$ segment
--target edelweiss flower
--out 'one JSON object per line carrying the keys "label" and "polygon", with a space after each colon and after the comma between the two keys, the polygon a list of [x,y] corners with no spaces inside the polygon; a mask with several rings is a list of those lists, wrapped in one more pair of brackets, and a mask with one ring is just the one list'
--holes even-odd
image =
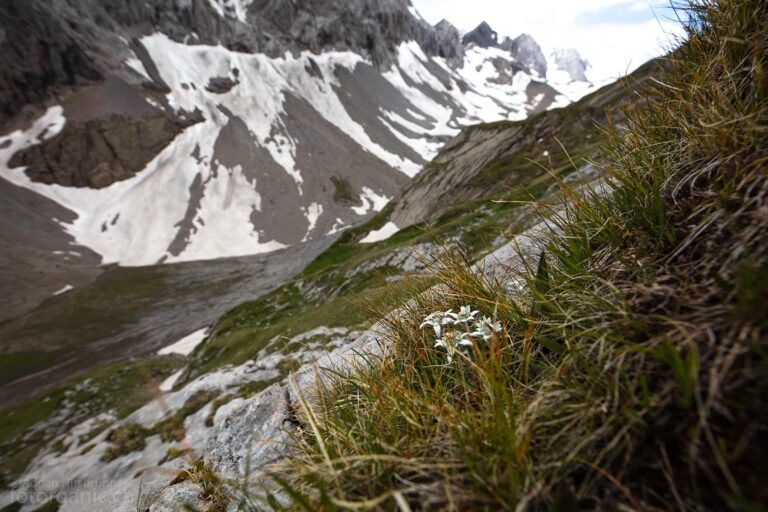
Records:
{"label": "edelweiss flower", "polygon": [[456,316],[457,323],[462,323],[466,324],[472,322],[479,313],[479,311],[471,309],[471,306],[462,306],[459,312]]}
{"label": "edelweiss flower", "polygon": [[421,329],[428,326],[433,328],[436,337],[440,337],[442,333],[441,324],[442,317],[442,313],[433,313],[427,316],[423,322],[420,326]]}
{"label": "edelweiss flower", "polygon": [[434,331],[437,339],[433,346],[437,350],[445,353],[448,364],[453,362],[455,353],[459,351],[466,354],[471,354],[475,347],[477,342],[490,340],[494,334],[502,331],[501,323],[487,316],[478,319],[479,311],[474,310],[470,305],[460,307],[459,313],[455,313],[451,310],[433,313],[426,317],[420,328],[431,327]]}
{"label": "edelweiss flower", "polygon": [[447,362],[450,363],[453,361],[453,357],[452,353],[453,351],[452,347],[449,343],[442,339],[438,339],[433,346],[433,348],[440,351],[445,353]]}

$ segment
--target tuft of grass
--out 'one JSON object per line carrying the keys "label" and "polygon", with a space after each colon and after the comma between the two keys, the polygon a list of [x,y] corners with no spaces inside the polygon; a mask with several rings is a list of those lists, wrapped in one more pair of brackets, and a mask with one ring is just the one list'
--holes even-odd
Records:
{"label": "tuft of grass", "polygon": [[105,462],[109,462],[124,455],[137,451],[143,450],[146,446],[146,438],[153,433],[148,429],[137,423],[126,423],[115,428],[108,433],[106,440],[110,444],[102,455],[101,459]]}
{"label": "tuft of grass", "polygon": [[353,204],[357,202],[357,198],[353,194],[351,185],[348,179],[344,177],[332,176],[331,181],[334,187],[334,195],[333,197],[335,202],[345,204]]}
{"label": "tuft of grass", "polygon": [[[416,288],[387,320],[382,336],[389,348],[382,355],[363,354],[353,368],[326,372],[312,399],[301,399],[294,454],[271,468],[272,478],[288,504],[268,495],[266,502],[272,509],[335,510],[765,510],[768,469],[768,353],[766,287],[768,168],[768,3],[756,0],[703,0],[678,7],[688,35],[655,81],[626,108],[624,126],[607,131],[606,184],[579,192],[562,185],[566,205],[547,219],[554,228],[535,259],[525,257],[523,268],[500,278],[490,278],[470,264],[470,255],[448,250],[431,269],[441,285],[424,294]],[[435,346],[435,334],[420,327],[425,315],[469,304],[502,323],[503,333],[450,364]],[[509,293],[509,282],[526,282],[524,292]]]}
{"label": "tuft of grass", "polygon": [[200,489],[199,498],[207,503],[205,510],[214,511],[221,511],[228,510],[229,506],[232,501],[232,496],[230,490],[220,476],[206,466],[204,461],[201,459],[195,461],[190,467],[179,472],[169,484],[171,486],[187,481],[197,485]]}

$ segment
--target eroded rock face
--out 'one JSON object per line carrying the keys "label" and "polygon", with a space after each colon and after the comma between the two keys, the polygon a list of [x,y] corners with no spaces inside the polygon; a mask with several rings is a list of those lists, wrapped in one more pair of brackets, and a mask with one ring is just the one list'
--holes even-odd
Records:
{"label": "eroded rock face", "polygon": [[132,118],[115,114],[108,118],[68,123],[60,133],[42,143],[16,153],[9,163],[11,167],[26,166],[26,173],[33,181],[75,187],[104,188],[116,182],[131,178],[142,169],[185,128],[201,120],[198,116],[190,116],[184,119],[174,118],[158,110],[157,115]]}
{"label": "eroded rock face", "polygon": [[238,84],[237,82],[228,77],[215,77],[210,79],[209,83],[206,86],[206,90],[218,94],[223,94],[229,91]]}
{"label": "eroded rock face", "polygon": [[497,72],[497,76],[489,81],[503,85],[509,85],[513,83],[514,75],[518,72],[525,71],[525,68],[516,62],[499,57],[497,57],[491,61]]}

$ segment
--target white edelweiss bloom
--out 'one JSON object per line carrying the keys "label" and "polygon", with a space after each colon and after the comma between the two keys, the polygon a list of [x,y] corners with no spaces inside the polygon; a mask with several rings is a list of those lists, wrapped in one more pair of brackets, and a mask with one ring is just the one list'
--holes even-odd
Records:
{"label": "white edelweiss bloom", "polygon": [[452,346],[443,339],[439,339],[434,345],[433,348],[445,352],[447,362],[450,363],[453,361],[453,356],[452,354],[453,350]]}
{"label": "white edelweiss bloom", "polygon": [[456,323],[463,323],[467,324],[474,321],[476,316],[479,314],[479,311],[473,310],[471,306],[462,306],[459,313],[456,316]]}
{"label": "white edelweiss bloom", "polygon": [[471,306],[467,305],[468,306],[462,306],[460,309],[460,313],[458,313],[462,316],[469,317],[473,317],[478,315],[480,311],[474,310],[473,310]]}
{"label": "white edelweiss bloom", "polygon": [[447,310],[443,315],[441,322],[442,325],[455,325],[458,317],[457,314],[452,311],[453,310]]}
{"label": "white edelweiss bloom", "polygon": [[490,331],[497,332],[501,332],[502,329],[501,322],[498,321],[494,322],[489,316],[484,316],[480,321],[481,325],[485,328],[489,329]]}

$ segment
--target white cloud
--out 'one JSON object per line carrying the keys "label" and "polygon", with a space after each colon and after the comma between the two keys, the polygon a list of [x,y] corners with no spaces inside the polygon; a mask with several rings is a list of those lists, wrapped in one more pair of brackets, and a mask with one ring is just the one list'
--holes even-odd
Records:
{"label": "white cloud", "polygon": [[670,46],[674,34],[680,34],[679,26],[671,21],[672,15],[666,0],[544,0],[528,1],[511,0],[411,0],[425,19],[433,24],[445,17],[462,32],[467,32],[485,20],[501,35],[514,37],[524,32],[533,35],[547,53],[556,48],[575,48],[593,65],[592,76],[598,80],[618,76],[634,69],[648,60],[665,52]]}

